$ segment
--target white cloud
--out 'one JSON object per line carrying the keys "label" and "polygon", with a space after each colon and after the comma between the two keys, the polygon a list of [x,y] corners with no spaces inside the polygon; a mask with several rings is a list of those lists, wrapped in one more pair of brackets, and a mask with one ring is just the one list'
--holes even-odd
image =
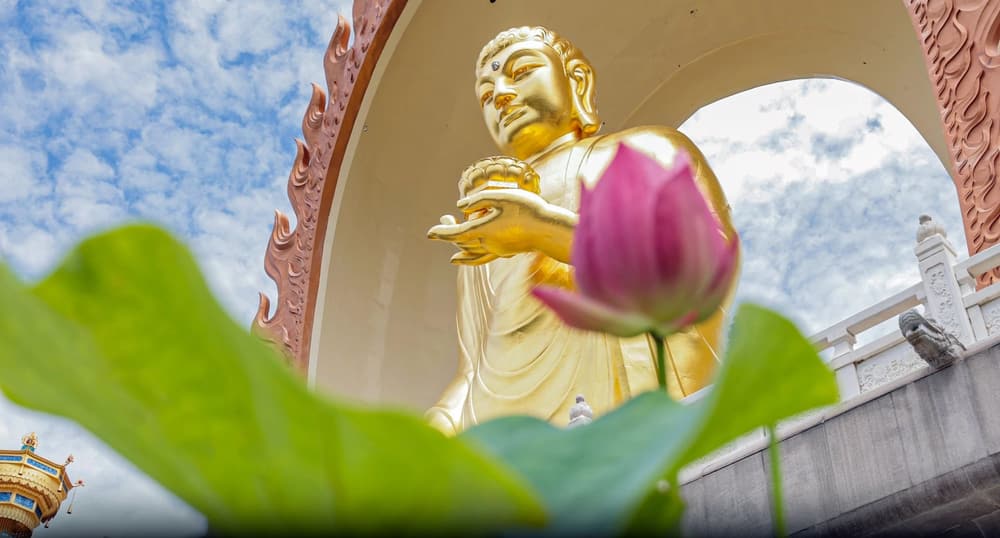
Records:
{"label": "white cloud", "polygon": [[116,52],[106,36],[94,30],[82,30],[73,33],[57,34],[57,46],[40,55],[46,71],[60,88],[91,107],[105,107],[109,102],[130,107],[150,105],[155,101],[158,83],[154,69],[158,62],[159,51],[151,46],[134,45]]}
{"label": "white cloud", "polygon": [[[680,128],[701,146],[727,193],[746,254],[737,300],[753,300],[773,306],[799,320],[806,332],[815,332],[919,281],[913,249],[918,215],[928,212],[945,226],[953,242],[962,247],[964,239],[955,186],[934,153],[911,124],[895,108],[865,88],[835,79],[785,82],[749,90],[703,108]],[[729,135],[734,124],[740,136]]]}
{"label": "white cloud", "polygon": [[77,149],[65,160],[61,168],[61,174],[66,177],[78,179],[108,179],[114,176],[114,170],[104,161],[89,151],[84,149]]}
{"label": "white cloud", "polygon": [[226,60],[234,60],[242,53],[257,54],[273,50],[286,40],[280,33],[287,30],[287,18],[290,13],[283,4],[269,3],[238,4],[232,3],[221,4],[222,9],[215,16],[222,57]]}
{"label": "white cloud", "polygon": [[172,181],[169,175],[157,169],[158,160],[150,151],[143,147],[136,147],[124,154],[119,162],[118,167],[123,188],[157,193],[165,190],[170,187]]}
{"label": "white cloud", "polygon": [[75,6],[88,22],[99,27],[116,27],[131,33],[149,24],[149,16],[142,10],[129,9],[128,3],[118,0],[76,0]]}
{"label": "white cloud", "polygon": [[23,148],[11,145],[0,145],[0,203],[14,202],[43,194],[52,187],[45,183],[43,176],[47,160],[45,153],[29,151]]}
{"label": "white cloud", "polygon": [[55,191],[59,206],[58,216],[73,229],[86,233],[122,220],[127,216],[127,209],[122,191],[110,179],[114,177],[115,171],[110,165],[87,150],[76,149],[65,161],[56,175],[56,186]]}
{"label": "white cloud", "polygon": [[[62,252],[61,245],[57,238],[57,234],[47,227],[43,227],[27,222],[11,223],[0,221],[0,258],[6,263],[10,263],[15,267],[23,268],[25,272],[36,275],[41,273],[52,266]],[[40,206],[40,210],[48,210],[51,204]]]}

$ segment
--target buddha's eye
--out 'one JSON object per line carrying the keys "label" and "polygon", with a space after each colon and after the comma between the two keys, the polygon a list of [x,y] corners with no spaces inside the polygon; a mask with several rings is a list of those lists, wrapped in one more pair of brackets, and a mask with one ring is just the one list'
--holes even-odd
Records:
{"label": "buddha's eye", "polygon": [[492,101],[493,95],[493,91],[486,91],[481,97],[481,106],[485,106],[487,104]]}
{"label": "buddha's eye", "polygon": [[512,78],[516,81],[522,79],[526,75],[535,69],[538,66],[531,64],[517,68],[512,74]]}

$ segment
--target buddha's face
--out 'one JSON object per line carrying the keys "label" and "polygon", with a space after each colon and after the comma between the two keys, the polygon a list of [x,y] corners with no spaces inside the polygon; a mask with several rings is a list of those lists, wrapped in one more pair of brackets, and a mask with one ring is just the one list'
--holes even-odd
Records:
{"label": "buddha's face", "polygon": [[548,146],[556,139],[575,130],[571,80],[567,74],[562,59],[551,47],[541,41],[525,40],[508,46],[486,61],[478,73],[477,90],[485,122],[490,133],[500,150],[509,155],[526,160]]}

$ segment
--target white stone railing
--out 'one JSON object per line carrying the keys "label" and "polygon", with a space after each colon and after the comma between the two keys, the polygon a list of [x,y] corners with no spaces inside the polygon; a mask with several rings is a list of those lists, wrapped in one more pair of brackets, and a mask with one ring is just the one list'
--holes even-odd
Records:
{"label": "white stone railing", "polygon": [[997,300],[1000,296],[1000,283],[996,283],[981,290],[975,291],[975,280],[981,275],[991,271],[995,268],[1000,266],[1000,244],[975,255],[954,266],[954,270],[963,293],[963,306],[969,317],[974,341],[979,341],[1000,334],[1000,304]]}
{"label": "white stone railing", "polygon": [[[1000,245],[996,245],[961,262],[956,262],[956,252],[941,228],[928,218],[922,217],[915,252],[921,279],[910,287],[851,316],[812,336],[819,351],[832,350],[828,363],[836,374],[842,400],[839,404],[814,410],[778,424],[777,433],[780,441],[931,373],[926,363],[918,357],[895,324],[900,314],[912,308],[921,308],[925,317],[933,318],[966,345],[968,355],[1000,342],[1000,282],[977,291],[974,284],[978,277],[1000,266]],[[761,427],[681,470],[681,483],[686,483],[733,463],[767,446],[767,432]],[[889,321],[893,323],[893,331],[856,347],[858,336]],[[703,390],[684,398],[685,403],[696,401],[707,393]]]}
{"label": "white stone railing", "polygon": [[925,316],[933,318],[967,346],[1000,332],[1000,283],[975,291],[975,278],[1000,266],[1000,244],[956,264],[956,249],[931,220],[925,219],[918,234],[921,239],[914,249],[922,281],[837,323],[811,337],[820,351],[833,348],[829,364],[836,373],[842,401],[847,401],[861,394],[913,372],[925,366],[897,329],[862,346],[856,346],[857,339],[866,331],[882,323],[894,320],[904,311],[921,305]]}
{"label": "white stone railing", "polygon": [[[923,304],[926,295],[921,282],[863,310],[811,337],[820,351],[832,348],[832,357],[828,364],[836,373],[842,399],[850,399],[873,385],[882,384],[874,377],[879,377],[874,371],[872,360],[879,359],[878,366],[890,355],[902,355],[907,359],[920,360],[908,349],[908,345],[900,332],[894,331],[860,347],[856,347],[857,337],[866,331],[896,317],[905,311]],[[900,361],[893,363],[889,358],[886,370],[899,370]],[[860,378],[858,369],[860,365],[864,365]]]}

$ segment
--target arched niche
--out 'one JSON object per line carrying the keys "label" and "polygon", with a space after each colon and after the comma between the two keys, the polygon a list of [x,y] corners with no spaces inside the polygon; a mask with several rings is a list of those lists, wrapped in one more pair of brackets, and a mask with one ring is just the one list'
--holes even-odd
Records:
{"label": "arched niche", "polygon": [[[961,240],[963,228],[954,183],[937,156],[913,125],[896,107],[866,87],[839,79],[811,78],[772,83],[738,93],[701,108],[679,128],[702,148],[730,197],[733,218],[743,245],[742,270],[737,298],[771,306],[792,319],[806,334],[814,334],[915,284],[920,279],[914,248],[919,214],[927,213],[945,229],[952,241]],[[894,318],[857,336],[858,346],[890,333],[899,334],[898,321]],[[725,133],[723,128],[735,114],[742,120],[733,133]]]}
{"label": "arched niche", "polygon": [[305,138],[290,179],[289,193],[300,224],[292,231],[279,214],[264,266],[278,283],[279,297],[273,315],[265,300],[254,326],[282,345],[318,388],[349,398],[394,403],[417,409],[430,405],[456,371],[455,270],[447,262],[452,247],[424,239],[424,233],[444,212],[453,212],[458,173],[473,159],[496,153],[480,120],[472,87],[474,59],[483,43],[510,26],[539,24],[552,28],[574,42],[592,60],[598,75],[598,103],[608,130],[648,123],[677,125],[700,106],[737,91],[771,81],[820,74],[846,78],[871,87],[902,109],[941,156],[947,151],[940,124],[934,121],[937,106],[908,9],[898,2],[802,0],[698,0],[634,2],[618,7],[596,0],[423,1],[384,1],[354,3],[355,43],[350,49],[342,26],[326,56],[330,102],[316,93],[303,122]]}
{"label": "arched niche", "polygon": [[894,61],[903,51],[892,51],[891,47],[914,47],[911,28],[896,28],[907,32],[883,42],[872,39],[862,39],[869,28],[859,27],[856,34],[827,28],[802,35],[797,30],[784,34],[772,33],[753,37],[712,51],[679,69],[666,79],[637,106],[624,121],[625,125],[640,124],[657,119],[669,125],[680,125],[699,109],[720,99],[754,88],[777,82],[810,78],[833,78],[855,83],[872,91],[890,102],[915,126],[945,166],[949,165],[947,145],[929,83],[918,77],[927,78],[921,58],[911,50],[906,62]]}

